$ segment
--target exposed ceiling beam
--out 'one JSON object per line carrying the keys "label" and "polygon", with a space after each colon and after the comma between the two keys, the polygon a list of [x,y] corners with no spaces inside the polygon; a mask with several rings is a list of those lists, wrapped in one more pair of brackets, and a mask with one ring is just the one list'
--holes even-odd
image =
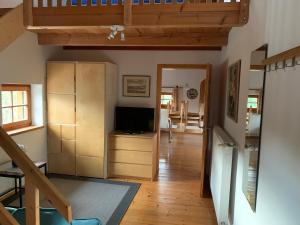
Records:
{"label": "exposed ceiling beam", "polygon": [[227,35],[203,36],[198,36],[186,34],[172,35],[163,35],[141,36],[126,36],[126,40],[122,41],[117,37],[112,40],[108,40],[106,35],[86,34],[38,34],[38,40],[39,44],[44,45],[71,46],[203,46],[223,46],[227,45],[228,39]]}
{"label": "exposed ceiling beam", "polygon": [[65,50],[132,50],[136,51],[140,50],[145,51],[143,50],[156,51],[161,51],[165,50],[172,51],[188,51],[193,50],[212,51],[221,51],[223,47],[215,46],[166,46],[63,46],[64,51]]}

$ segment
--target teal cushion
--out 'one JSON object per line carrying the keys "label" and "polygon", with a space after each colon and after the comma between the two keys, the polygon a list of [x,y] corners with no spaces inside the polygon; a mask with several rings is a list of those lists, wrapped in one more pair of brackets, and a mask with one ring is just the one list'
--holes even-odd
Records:
{"label": "teal cushion", "polygon": [[17,210],[16,208],[6,207],[6,209],[10,214],[14,214]]}
{"label": "teal cushion", "polygon": [[[56,209],[45,209],[41,208],[40,211],[40,221],[41,225],[70,225],[57,211]],[[21,224],[19,225],[26,225],[25,213],[26,209],[24,208],[20,208],[22,209],[18,209],[15,213],[13,213],[14,218]]]}
{"label": "teal cushion", "polygon": [[[56,209],[46,208],[41,208],[40,211],[40,220],[41,225],[100,225],[102,224],[100,220],[96,219],[83,219],[73,220],[71,224],[70,224],[60,215]],[[21,225],[26,225],[25,218],[25,208],[18,209],[8,208],[7,208],[9,212],[11,212],[13,216],[20,224]]]}
{"label": "teal cushion", "polygon": [[73,220],[71,224],[72,225],[102,225],[101,221],[98,219],[76,219],[78,220]]}

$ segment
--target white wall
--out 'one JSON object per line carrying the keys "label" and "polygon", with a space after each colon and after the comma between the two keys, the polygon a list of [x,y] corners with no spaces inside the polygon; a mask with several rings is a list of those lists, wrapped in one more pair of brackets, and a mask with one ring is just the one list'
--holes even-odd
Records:
{"label": "white wall", "polygon": [[22,0],[1,0],[0,3],[0,8],[11,8],[15,7],[23,2]]}
{"label": "white wall", "polygon": [[[122,106],[131,106],[156,107],[156,88],[157,66],[159,64],[204,64],[211,63],[213,66],[212,84],[217,85],[214,81],[217,81],[219,61],[220,61],[220,51],[116,51],[99,50],[91,51],[92,50],[86,51],[63,50],[57,54],[56,59],[68,60],[107,61],[112,62],[118,65],[119,73],[119,89],[118,104]],[[151,75],[151,95],[149,98],[127,97],[122,96],[122,75]],[[217,114],[218,104],[212,104],[211,114]],[[211,96],[213,101],[218,95],[217,88],[213,86],[214,92]]]}
{"label": "white wall", "polygon": [[239,122],[236,123],[226,117],[225,122],[225,128],[239,144],[239,150],[235,159],[236,166],[235,195],[235,213],[234,225],[263,225],[267,224],[278,225],[299,225],[300,181],[299,177],[300,165],[300,128],[299,117],[300,113],[299,98],[300,93],[299,88],[300,79],[299,72],[300,68],[268,73],[266,83],[265,103],[263,122],[259,180],[258,181],[258,193],[256,214],[252,211],[242,191],[242,181],[244,157],[244,138],[246,105],[248,88],[249,70],[251,52],[265,43],[269,43],[269,55],[273,55],[282,51],[287,50],[300,44],[300,31],[299,27],[300,15],[300,0],[287,0],[283,1],[277,0],[252,0],[250,4],[250,23],[241,28],[234,28],[230,34],[228,47],[223,50],[222,60],[229,59],[230,64],[242,58],[239,107]]}
{"label": "white wall", "polygon": [[[183,92],[183,100],[188,100],[189,102],[189,112],[193,112],[198,113],[199,111],[199,102],[200,88],[200,84],[205,78],[206,74],[206,70],[194,69],[176,69],[174,70],[163,70],[162,77],[162,87],[177,87],[175,86],[183,87],[184,91]],[[192,100],[187,98],[186,93],[186,85],[188,85],[187,89],[193,88],[197,90],[198,92],[198,96],[197,98]]]}
{"label": "white wall", "polygon": [[[53,47],[38,47],[36,35],[28,32],[26,32],[13,43],[0,53],[0,84],[6,83],[29,84],[35,84],[33,92],[33,98],[36,98],[40,100],[42,96],[36,96],[35,93],[40,93],[39,89],[45,84],[46,68],[46,60],[58,49]],[[26,147],[26,153],[34,160],[46,160],[47,145],[46,136],[46,128],[41,129],[13,136],[13,139],[19,144],[24,144]],[[0,180],[0,193],[12,184],[12,183],[7,181],[9,180],[4,178]],[[10,159],[7,156],[1,148],[0,151],[0,164]],[[39,106],[35,105],[32,107],[41,115],[41,110]],[[33,114],[33,118],[37,125],[41,123],[40,117],[38,120]],[[45,103],[43,109],[44,119],[45,117]],[[42,97],[45,101],[45,93]]]}

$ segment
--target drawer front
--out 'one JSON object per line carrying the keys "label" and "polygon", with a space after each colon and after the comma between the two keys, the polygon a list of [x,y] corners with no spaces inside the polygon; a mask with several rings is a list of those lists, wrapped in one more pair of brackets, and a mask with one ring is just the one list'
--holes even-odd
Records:
{"label": "drawer front", "polygon": [[103,158],[99,157],[91,157],[81,156],[77,156],[76,159],[76,175],[79,176],[94,177],[99,178],[103,178]]}
{"label": "drawer front", "polygon": [[152,152],[140,152],[136,151],[120,150],[111,150],[110,153],[110,162],[125,163],[140,164],[147,165],[151,165],[152,163]]}
{"label": "drawer front", "polygon": [[143,138],[139,138],[121,137],[116,136],[114,137],[110,137],[110,149],[119,149],[126,150],[143,151],[147,151],[151,152],[153,149],[153,144],[152,139]]}
{"label": "drawer front", "polygon": [[117,163],[110,163],[110,175],[113,176],[126,176],[131,177],[150,178],[151,180],[152,176],[152,167],[148,165],[137,165],[133,164]]}

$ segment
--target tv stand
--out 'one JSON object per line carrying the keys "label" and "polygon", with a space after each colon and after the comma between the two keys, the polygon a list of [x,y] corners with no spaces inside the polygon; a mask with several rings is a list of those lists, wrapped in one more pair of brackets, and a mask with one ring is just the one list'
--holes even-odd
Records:
{"label": "tv stand", "polygon": [[150,133],[134,134],[128,134],[121,132],[113,132],[110,134],[109,147],[109,177],[131,177],[148,179],[153,180],[157,174],[158,168],[157,140],[157,134],[149,132]]}

